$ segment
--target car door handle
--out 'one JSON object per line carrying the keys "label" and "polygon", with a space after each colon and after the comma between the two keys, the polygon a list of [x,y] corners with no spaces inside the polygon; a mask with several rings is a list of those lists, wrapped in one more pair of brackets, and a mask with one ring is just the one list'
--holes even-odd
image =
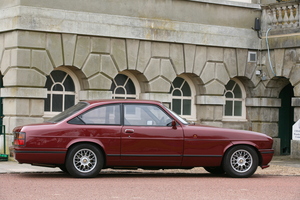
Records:
{"label": "car door handle", "polygon": [[134,129],[125,129],[125,133],[134,133]]}

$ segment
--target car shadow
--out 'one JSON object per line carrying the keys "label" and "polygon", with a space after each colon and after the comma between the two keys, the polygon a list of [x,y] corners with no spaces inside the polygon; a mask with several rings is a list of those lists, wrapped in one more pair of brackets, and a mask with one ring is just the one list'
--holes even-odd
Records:
{"label": "car shadow", "polygon": [[[99,173],[100,174],[94,178],[101,178],[99,179],[108,178],[210,178],[208,177],[215,178],[233,178],[226,175],[227,174],[216,175],[208,173],[197,173],[185,172],[166,172],[160,171],[156,172],[156,171],[152,172],[146,171],[115,171],[111,170],[113,171],[106,171]],[[61,172],[33,172],[31,173],[21,173],[20,176],[26,178],[59,178],[69,178],[74,179],[74,177],[73,177],[67,173]],[[255,174],[248,178],[262,178],[269,177],[272,175],[267,175]]]}

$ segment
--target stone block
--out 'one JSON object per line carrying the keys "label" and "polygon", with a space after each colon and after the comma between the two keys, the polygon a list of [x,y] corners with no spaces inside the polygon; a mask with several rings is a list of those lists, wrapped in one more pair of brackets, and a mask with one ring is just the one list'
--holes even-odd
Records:
{"label": "stone block", "polygon": [[138,57],[137,66],[137,70],[142,73],[144,72],[151,57],[151,43],[146,41],[141,41],[140,43]]}
{"label": "stone block", "polygon": [[37,88],[19,87],[8,87],[6,88],[1,88],[1,97],[8,98],[33,98],[35,99],[40,98],[42,99],[47,98],[47,89],[45,88]]}
{"label": "stone block", "polygon": [[172,99],[172,95],[171,94],[159,93],[142,93],[139,95],[139,99],[154,100],[166,103],[171,103]]}
{"label": "stone block", "polygon": [[46,48],[49,53],[50,58],[53,63],[54,63],[54,67],[58,67],[63,65],[63,56],[62,43],[62,39],[60,34],[52,34],[48,33],[47,36]]}
{"label": "stone block", "polygon": [[207,54],[207,48],[204,46],[196,46],[196,50],[194,66],[194,74],[199,75],[202,71],[206,63],[207,59],[206,60]]}
{"label": "stone block", "polygon": [[110,54],[111,52],[111,42],[110,38],[96,37],[92,37],[91,40],[91,52],[94,53],[99,53]]}
{"label": "stone block", "polygon": [[[300,71],[300,64],[296,64],[291,72],[290,79],[291,84],[294,85],[299,84],[298,81],[299,83]],[[297,91],[297,94],[300,93],[298,88],[300,86],[297,86],[296,90],[295,88],[295,94]]]}
{"label": "stone block", "polygon": [[223,119],[222,123],[223,121],[223,127],[226,128],[232,129],[243,130],[248,130],[250,129],[249,124],[249,122],[247,121],[224,121]]}
{"label": "stone block", "polygon": [[163,78],[162,77],[158,77],[149,82],[149,88],[151,92],[166,92],[168,93],[170,89],[171,84]]}
{"label": "stone block", "polygon": [[294,120],[295,122],[299,120],[300,118],[300,107],[295,107],[294,110]]}
{"label": "stone block", "polygon": [[197,118],[199,118],[201,122],[202,121],[207,121],[214,120],[214,113],[215,107],[213,106],[208,105],[204,106],[201,105],[198,110],[198,114]]}
{"label": "stone block", "polygon": [[0,54],[1,54],[0,58],[0,62],[1,64],[2,55],[4,48],[5,50],[4,45],[4,34],[0,34]]}
{"label": "stone block", "polygon": [[18,31],[18,35],[17,46],[19,47],[32,48],[45,49],[46,45],[46,33],[42,32],[24,31]]}
{"label": "stone block", "polygon": [[216,127],[223,127],[223,123],[221,121],[217,122],[219,121],[201,121],[201,124],[204,125]]}
{"label": "stone block", "polygon": [[30,67],[31,63],[31,51],[27,49],[12,49],[11,52],[11,58],[10,67]]}
{"label": "stone block", "polygon": [[128,68],[129,69],[135,70],[137,66],[138,53],[139,47],[139,40],[127,39],[126,42],[127,52]]}
{"label": "stone block", "polygon": [[170,57],[174,66],[175,69],[178,75],[183,74],[185,70],[184,68],[185,64],[184,57],[183,45],[179,44],[170,44]]}
{"label": "stone block", "polygon": [[5,50],[3,53],[3,54],[0,64],[1,73],[4,75],[5,75],[7,71],[11,64],[11,50]]}
{"label": "stone block", "polygon": [[185,73],[192,73],[194,68],[194,64],[196,51],[196,45],[191,45],[185,44],[184,47],[185,64]]}
{"label": "stone block", "polygon": [[110,91],[104,91],[90,90],[86,90],[84,91],[80,91],[80,100],[89,100],[106,99],[111,99],[112,97],[112,92]]}
{"label": "stone block", "polygon": [[280,155],[281,147],[281,139],[279,138],[273,138],[273,147],[272,147],[274,150],[274,156],[279,156]]}
{"label": "stone block", "polygon": [[[300,107],[300,98],[298,97],[293,97],[292,100],[292,104],[290,104],[294,107]],[[297,96],[298,96],[298,95],[297,94]]]}
{"label": "stone block", "polygon": [[75,48],[77,36],[72,34],[62,34],[63,51],[64,61],[64,65],[68,65],[71,66],[73,65],[74,57]]}
{"label": "stone block", "polygon": [[225,105],[225,97],[223,96],[213,96],[199,95],[201,96],[196,96],[196,104],[211,105]]}
{"label": "stone block", "polygon": [[227,68],[228,71],[231,78],[232,78],[237,76],[238,69],[237,68],[237,60],[236,51],[235,49],[231,49],[225,48],[224,51],[224,63]]}
{"label": "stone block", "polygon": [[29,116],[30,110],[29,112],[30,106],[30,99],[20,99],[7,98],[3,99],[3,114],[9,116]]}
{"label": "stone block", "polygon": [[152,58],[149,63],[144,73],[144,74],[148,81],[149,81],[159,76],[161,72],[160,69],[160,61],[161,59],[156,58]]}
{"label": "stone block", "polygon": [[113,61],[111,56],[109,55],[101,55],[101,72],[108,76],[109,77],[113,79],[118,73],[118,70]]}
{"label": "stone block", "polygon": [[278,122],[279,118],[279,112],[277,108],[272,108],[250,107],[252,108],[248,108],[247,111],[248,115],[251,120],[252,121],[269,122]]}
{"label": "stone block", "polygon": [[7,134],[8,133],[12,133],[12,131],[15,127],[28,124],[33,124],[40,123],[44,122],[44,119],[40,117],[33,117],[15,116],[5,116],[3,119],[3,123],[6,127]]}
{"label": "stone block", "polygon": [[274,52],[274,56],[273,65],[275,72],[276,70],[276,75],[281,76],[282,76],[283,68],[284,64],[283,66],[284,58],[284,51],[286,50],[282,49],[275,49]]}
{"label": "stone block", "polygon": [[53,66],[46,51],[37,50],[33,50],[32,53],[32,67],[37,69],[42,72],[47,76],[48,75],[52,72],[55,66]]}
{"label": "stone block", "polygon": [[214,81],[208,83],[203,86],[204,87],[206,92],[205,93],[205,94],[210,95],[223,95],[225,87],[224,85],[219,82],[215,80],[212,80]]}
{"label": "stone block", "polygon": [[215,72],[216,76],[215,74],[216,77],[215,78],[220,81],[223,85],[225,85],[229,82],[230,78],[225,66],[224,63],[216,63],[215,68],[216,66]]}
{"label": "stone block", "polygon": [[111,54],[115,62],[117,68],[120,72],[126,69],[127,69],[127,64],[126,51],[126,47],[125,40],[121,39],[111,39]]}
{"label": "stone block", "polygon": [[281,99],[275,98],[246,98],[246,102],[245,103],[247,107],[281,107]]}
{"label": "stone block", "polygon": [[99,72],[100,72],[101,56],[102,55],[94,54],[90,54],[89,57],[88,57],[86,62],[82,69],[82,71],[85,75],[85,76],[89,78],[90,77],[94,75]]}
{"label": "stone block", "polygon": [[112,80],[108,78],[104,75],[99,73],[92,77],[88,79],[89,89],[104,90],[109,90],[111,86]]}
{"label": "stone block", "polygon": [[75,56],[74,61],[74,66],[75,66],[80,69],[84,66],[83,65],[87,58],[90,53],[91,46],[90,37],[78,36],[76,46]]}
{"label": "stone block", "polygon": [[207,62],[205,65],[205,66],[202,73],[201,73],[200,77],[205,85],[207,83],[209,82],[215,78],[215,65],[217,65],[213,62]]}
{"label": "stone block", "polygon": [[16,48],[18,45],[18,33],[20,32],[16,31],[12,31],[14,32],[9,32],[5,33],[4,38],[4,47],[7,48]]}
{"label": "stone block", "polygon": [[44,113],[44,99],[30,99],[29,106],[29,116],[32,117],[43,117]]}
{"label": "stone block", "polygon": [[10,68],[4,77],[3,79],[4,85],[5,86],[20,86],[39,87],[43,87],[45,86],[46,78],[45,76],[33,69],[19,68]]}
{"label": "stone block", "polygon": [[295,97],[296,96],[300,96],[300,84],[296,84],[295,86],[294,84],[294,90],[293,88],[294,92]]}
{"label": "stone block", "polygon": [[291,143],[291,158],[293,158],[300,159],[300,140],[292,140]]}
{"label": "stone block", "polygon": [[176,77],[176,72],[175,72],[172,64],[170,60],[171,59],[161,59],[161,63],[160,61],[161,67],[161,72],[162,76],[164,76],[169,82],[173,82]]}
{"label": "stone block", "polygon": [[247,62],[245,73],[245,77],[250,78],[248,79],[252,79],[255,73],[257,66],[257,64],[252,62]]}
{"label": "stone block", "polygon": [[237,62],[238,76],[245,76],[246,68],[248,53],[248,51],[244,49],[237,49]]}
{"label": "stone block", "polygon": [[278,137],[278,123],[274,123],[260,122],[252,122],[252,130],[258,132],[263,133],[273,138],[276,137]]}
{"label": "stone block", "polygon": [[224,61],[224,57],[223,48],[213,47],[207,47],[207,61],[214,62],[222,62]]}
{"label": "stone block", "polygon": [[219,121],[221,121],[223,118],[223,113],[224,107],[222,106],[216,106],[215,104],[214,109],[214,120]]}
{"label": "stone block", "polygon": [[283,66],[284,66],[282,70],[282,76],[287,77],[289,77],[291,71],[295,64],[296,62],[297,64],[297,53],[295,49],[285,49],[284,56],[284,62]]}
{"label": "stone block", "polygon": [[168,43],[152,42],[152,57],[167,58],[171,57],[170,56],[170,44]]}

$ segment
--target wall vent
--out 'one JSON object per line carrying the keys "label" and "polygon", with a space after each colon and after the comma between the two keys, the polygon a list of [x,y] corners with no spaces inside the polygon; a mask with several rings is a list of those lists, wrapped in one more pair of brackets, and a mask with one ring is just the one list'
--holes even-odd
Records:
{"label": "wall vent", "polygon": [[257,53],[255,52],[248,52],[248,62],[257,62]]}

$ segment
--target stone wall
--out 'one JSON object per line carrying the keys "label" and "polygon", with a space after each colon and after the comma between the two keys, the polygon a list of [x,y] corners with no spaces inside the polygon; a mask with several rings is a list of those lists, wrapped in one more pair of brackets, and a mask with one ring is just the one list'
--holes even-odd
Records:
{"label": "stone wall", "polygon": [[[46,98],[46,91],[45,87],[46,76],[50,74],[52,70],[62,66],[69,68],[77,75],[81,86],[79,100],[106,98],[111,98],[110,85],[113,78],[120,72],[127,71],[136,76],[141,86],[141,98],[160,100],[167,103],[171,101],[169,91],[171,82],[179,75],[186,74],[192,81],[196,89],[197,121],[204,124],[251,130],[262,132],[276,138],[278,134],[278,109],[280,105],[279,92],[287,82],[278,80],[268,68],[268,62],[264,62],[267,52],[261,52],[261,59],[259,64],[248,62],[248,49],[241,49],[214,47],[186,44],[179,44],[139,40],[89,36],[23,31],[6,32],[0,35],[2,53],[1,62],[1,72],[4,86],[1,90],[1,95],[4,99],[4,123],[7,127],[8,132],[18,125],[43,121],[44,107],[44,98]],[[225,102],[223,95],[224,87],[231,78],[238,78],[243,84],[247,93],[246,98],[247,115],[245,121],[223,121],[223,106]],[[298,96],[298,82],[297,78],[298,68],[296,63],[291,62],[288,55],[299,50],[276,50],[272,53],[276,70],[283,78],[285,73],[295,87],[295,95]],[[266,75],[267,79],[262,81],[260,76],[255,75],[257,69],[262,69]],[[297,107],[294,114],[299,116]],[[285,71],[288,64],[290,72]],[[293,56],[299,57],[299,53]]]}

